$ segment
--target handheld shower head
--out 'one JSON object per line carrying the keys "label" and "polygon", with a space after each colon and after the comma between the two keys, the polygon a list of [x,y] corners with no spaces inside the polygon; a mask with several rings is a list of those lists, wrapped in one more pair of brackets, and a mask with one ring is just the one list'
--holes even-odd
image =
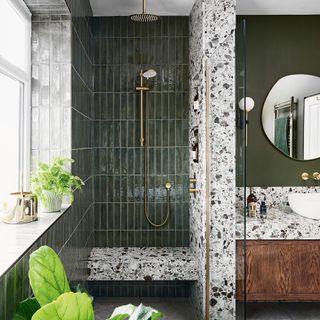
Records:
{"label": "handheld shower head", "polygon": [[142,0],[142,13],[140,14],[135,14],[131,16],[131,20],[137,22],[153,22],[158,20],[158,16],[156,15],[147,13],[147,0]]}
{"label": "handheld shower head", "polygon": [[158,74],[157,73],[154,69],[150,69],[146,71],[142,74],[144,78],[149,79],[154,77]]}

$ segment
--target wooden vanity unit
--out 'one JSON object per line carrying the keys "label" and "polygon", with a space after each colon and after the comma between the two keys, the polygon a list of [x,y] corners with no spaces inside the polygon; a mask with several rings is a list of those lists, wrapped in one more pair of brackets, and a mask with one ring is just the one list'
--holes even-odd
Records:
{"label": "wooden vanity unit", "polygon": [[[247,300],[250,301],[320,301],[320,240],[247,240],[246,243],[247,250],[246,254],[247,260]],[[244,245],[243,240],[237,240],[237,300],[243,300],[244,284],[243,268],[244,262]]]}

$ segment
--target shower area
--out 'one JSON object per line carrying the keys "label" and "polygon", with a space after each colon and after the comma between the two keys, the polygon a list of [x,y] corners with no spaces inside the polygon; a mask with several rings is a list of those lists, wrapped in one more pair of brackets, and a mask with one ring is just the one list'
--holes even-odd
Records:
{"label": "shower area", "polygon": [[[195,260],[189,251],[190,234],[189,199],[189,17],[163,16],[156,20],[155,16],[150,15],[152,21],[140,22],[145,16],[138,15],[133,17],[91,17],[93,47],[94,99],[93,139],[94,143],[94,229],[93,233],[94,243],[89,262],[90,275],[89,280],[90,291],[97,297],[173,297],[189,298],[192,285],[196,279],[196,269]],[[181,263],[186,258],[191,261],[186,270],[182,270]]]}
{"label": "shower area", "polygon": [[189,215],[188,204],[189,152],[188,141],[189,95],[189,38],[188,17],[161,17],[161,22],[142,23],[134,22],[128,17],[101,17],[92,19],[94,43],[94,151],[95,170],[94,191],[96,216],[95,231],[95,242],[97,247],[139,247],[156,246],[160,247],[173,246],[180,247],[189,245]]}

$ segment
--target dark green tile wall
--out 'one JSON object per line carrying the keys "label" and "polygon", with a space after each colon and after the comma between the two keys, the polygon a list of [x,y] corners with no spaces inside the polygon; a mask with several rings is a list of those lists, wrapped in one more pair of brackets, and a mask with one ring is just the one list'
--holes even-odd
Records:
{"label": "dark green tile wall", "polygon": [[[0,320],[11,320],[19,302],[30,296],[32,292],[30,288],[28,277],[28,269],[29,257],[31,253],[42,245],[47,245],[53,248],[57,252],[64,263],[67,275],[72,285],[80,283],[85,287],[88,273],[86,257],[89,255],[92,245],[92,238],[87,236],[91,233],[93,226],[93,206],[88,206],[90,196],[86,191],[71,208],[50,228],[10,270],[0,278]],[[83,211],[84,206],[89,209]],[[78,216],[82,216],[81,220]]]}
{"label": "dark green tile wall", "polygon": [[[30,253],[42,245],[49,245],[57,252],[63,261],[69,278],[72,284],[80,283],[86,287],[88,274],[87,259],[93,245],[94,214],[93,191],[94,180],[93,175],[94,154],[93,145],[93,71],[92,58],[93,38],[89,24],[89,19],[92,14],[91,8],[88,0],[84,1],[66,0],[71,12],[72,24],[72,156],[76,161],[72,169],[73,173],[79,175],[87,182],[82,192],[75,193],[75,200],[72,206],[33,246],[7,273],[0,278],[0,320],[11,320],[18,302],[30,296],[31,292],[28,279],[28,262]],[[50,19],[50,16],[43,16],[42,19]]]}
{"label": "dark green tile wall", "polygon": [[[95,213],[95,246],[188,246],[189,242],[188,175],[188,129],[189,63],[189,17],[162,17],[158,22],[148,24],[134,23],[127,17],[93,17],[92,22],[92,30],[94,38],[94,129],[95,166],[94,191]],[[148,224],[144,216],[143,205],[144,179],[143,170],[143,155],[144,149],[140,147],[140,129],[139,96],[135,89],[139,81],[140,68],[145,69],[154,68],[158,74],[154,79],[147,80],[151,90],[147,95],[146,104],[149,114],[149,129],[150,185],[148,189],[150,218],[159,224],[165,216],[166,194],[164,185],[168,178],[173,184],[171,200],[171,216],[167,225],[160,229],[156,229]]]}
{"label": "dark green tile wall", "polygon": [[182,298],[186,298],[190,296],[190,287],[195,282],[191,281],[123,281],[89,281],[89,287],[91,294],[95,297],[149,297]]}

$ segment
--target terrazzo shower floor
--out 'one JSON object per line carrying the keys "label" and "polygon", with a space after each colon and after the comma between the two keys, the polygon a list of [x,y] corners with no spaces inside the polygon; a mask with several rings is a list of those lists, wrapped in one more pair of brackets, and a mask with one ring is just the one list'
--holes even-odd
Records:
{"label": "terrazzo shower floor", "polygon": [[160,311],[165,315],[164,319],[171,320],[193,320],[197,319],[194,317],[192,304],[189,299],[177,298],[136,298],[96,298],[94,303],[95,315],[95,320],[104,320],[111,315],[113,311],[116,307],[130,303],[137,305],[141,303],[141,302],[145,305],[151,306],[156,309]]}

